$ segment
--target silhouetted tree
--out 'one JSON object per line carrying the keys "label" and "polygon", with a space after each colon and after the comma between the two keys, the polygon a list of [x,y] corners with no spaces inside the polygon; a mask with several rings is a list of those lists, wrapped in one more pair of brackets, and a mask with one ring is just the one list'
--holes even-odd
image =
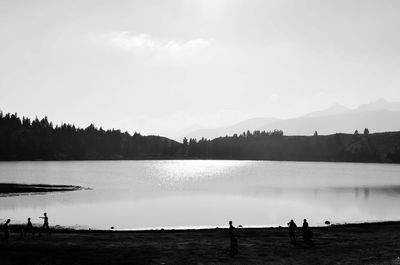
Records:
{"label": "silhouetted tree", "polygon": [[364,134],[369,134],[369,132],[368,128],[365,128],[364,130]]}
{"label": "silhouetted tree", "polygon": [[37,117],[31,122],[28,118],[22,117],[22,121],[16,114],[6,114],[0,113],[0,160],[61,160],[72,159],[76,160],[87,159],[118,159],[163,158],[180,155],[181,151],[180,144],[167,138],[152,136],[142,136],[136,132],[133,136],[126,132],[123,133],[119,130],[108,130],[98,129],[92,124],[85,129],[77,128],[74,125],[64,124],[54,127],[47,117],[40,120]]}

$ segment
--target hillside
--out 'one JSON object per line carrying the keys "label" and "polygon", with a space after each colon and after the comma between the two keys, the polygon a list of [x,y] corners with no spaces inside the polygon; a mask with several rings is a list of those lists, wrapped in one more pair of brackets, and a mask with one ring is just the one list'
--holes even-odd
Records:
{"label": "hillside", "polygon": [[190,156],[199,158],[226,159],[261,160],[315,161],[348,162],[377,162],[400,163],[400,132],[392,132],[369,134],[336,134],[324,136],[284,136],[281,131],[277,131],[270,133],[257,131],[253,133],[244,133],[241,135],[235,135],[231,137],[222,137],[211,140],[203,140],[189,145],[188,152]]}

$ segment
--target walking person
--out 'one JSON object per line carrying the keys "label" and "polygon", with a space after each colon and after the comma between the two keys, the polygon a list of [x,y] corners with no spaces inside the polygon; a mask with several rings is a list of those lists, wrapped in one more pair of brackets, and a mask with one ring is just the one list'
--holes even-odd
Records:
{"label": "walking person", "polygon": [[292,218],[288,224],[289,228],[289,234],[290,240],[292,243],[296,243],[296,241],[295,232],[297,227],[296,223],[295,223]]}
{"label": "walking person", "polygon": [[39,233],[39,236],[41,236],[42,231],[46,230],[48,234],[50,234],[50,230],[48,218],[47,213],[46,214],[45,212],[43,217],[38,217],[45,220],[44,221],[44,222],[42,227]]}
{"label": "walking person", "polygon": [[232,221],[229,221],[229,228],[230,246],[230,256],[232,257],[238,254],[238,244],[237,240],[235,236],[235,228],[232,223]]}
{"label": "walking person", "polygon": [[4,223],[3,227],[5,238],[5,243],[8,244],[9,242],[10,229],[9,224],[11,220],[10,219],[6,219],[8,220]]}

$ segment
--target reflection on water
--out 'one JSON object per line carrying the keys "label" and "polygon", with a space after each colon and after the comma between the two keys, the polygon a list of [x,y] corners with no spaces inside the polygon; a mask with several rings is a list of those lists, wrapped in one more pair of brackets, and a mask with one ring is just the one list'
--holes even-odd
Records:
{"label": "reflection on water", "polygon": [[307,218],[311,224],[321,224],[326,220],[333,222],[347,222],[393,220],[400,220],[400,214],[397,210],[400,199],[400,165],[340,163],[246,161],[197,161],[113,161],[69,162],[0,162],[0,182],[24,183],[63,184],[79,185],[93,189],[87,190],[24,196],[0,197],[0,219],[10,218],[16,222],[24,222],[28,216],[35,222],[41,222],[38,218],[46,210],[49,214],[51,224],[68,225],[77,225],[96,228],[108,228],[112,226],[121,229],[137,229],[153,227],[212,227],[226,225],[227,219],[246,226],[285,225],[289,219],[301,220]]}

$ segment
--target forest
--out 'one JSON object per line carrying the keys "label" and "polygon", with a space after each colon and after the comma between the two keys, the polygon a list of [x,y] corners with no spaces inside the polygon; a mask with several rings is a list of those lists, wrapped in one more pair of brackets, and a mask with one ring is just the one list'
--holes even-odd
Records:
{"label": "forest", "polygon": [[63,124],[59,126],[55,126],[45,117],[42,119],[35,118],[32,122],[29,118],[24,117],[20,118],[15,114],[8,114],[4,115],[0,112],[0,160],[107,160],[130,159],[162,159],[174,157],[178,154],[182,145],[165,137],[151,136],[143,136],[137,133],[130,135],[129,133],[118,130],[104,130],[101,128],[97,128],[92,124],[85,129],[79,128],[69,124]]}
{"label": "forest", "polygon": [[316,132],[311,136],[286,136],[282,130],[245,132],[231,136],[220,137],[212,140],[204,139],[188,139],[184,138],[182,143],[160,136],[144,136],[138,133],[131,134],[117,130],[106,130],[96,127],[92,124],[85,128],[79,128],[69,124],[54,125],[45,117],[41,119],[36,118],[32,120],[25,117],[20,118],[17,114],[4,114],[0,112],[0,161],[40,160],[123,160],[146,159],[223,159],[256,160],[299,161],[365,162],[400,163],[400,132],[369,133],[367,128],[362,134],[357,131],[352,134],[337,133],[330,135],[320,135]]}

